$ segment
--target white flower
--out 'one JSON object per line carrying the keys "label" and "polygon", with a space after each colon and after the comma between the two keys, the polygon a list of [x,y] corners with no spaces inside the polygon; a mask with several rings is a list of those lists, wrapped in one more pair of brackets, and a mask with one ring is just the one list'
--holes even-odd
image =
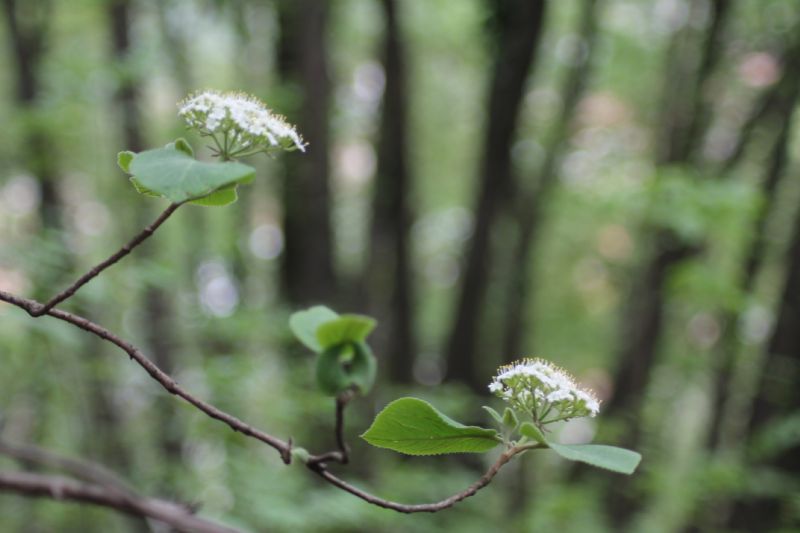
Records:
{"label": "white flower", "polygon": [[221,155],[227,159],[239,156],[248,155],[262,151],[289,150],[299,149],[304,152],[306,145],[294,127],[285,121],[283,117],[272,112],[263,102],[252,96],[238,92],[203,91],[192,95],[180,102],[178,114],[184,119],[189,127],[196,129],[202,134],[213,138]]}
{"label": "white flower", "polygon": [[538,425],[585,416],[595,416],[599,411],[599,402],[592,392],[579,386],[571,375],[564,370],[543,359],[527,358],[505,366],[501,367],[489,386],[490,391],[510,404],[515,410],[529,414]]}

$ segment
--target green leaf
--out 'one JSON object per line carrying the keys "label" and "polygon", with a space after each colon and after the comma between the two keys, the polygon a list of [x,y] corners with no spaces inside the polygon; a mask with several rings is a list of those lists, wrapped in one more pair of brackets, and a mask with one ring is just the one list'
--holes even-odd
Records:
{"label": "green leaf", "polygon": [[237,191],[236,192],[237,185],[235,184],[230,186],[224,187],[202,198],[196,200],[192,200],[190,203],[194,205],[207,206],[224,206],[235,202],[238,198]]}
{"label": "green leaf", "polygon": [[127,173],[130,173],[129,167],[131,162],[135,156],[135,153],[130,151],[120,151],[117,156],[117,162],[120,169]]}
{"label": "green leaf", "polygon": [[612,446],[588,444],[576,445],[568,445],[553,443],[549,443],[550,448],[564,458],[573,461],[583,462],[598,467],[625,474],[633,474],[641,459],[641,455],[633,451]]}
{"label": "green leaf", "polygon": [[194,159],[186,153],[174,148],[163,148],[139,153],[129,162],[129,171],[134,177],[139,188],[155,193],[177,203],[203,198],[220,189],[252,180],[256,171],[251,167],[237,162],[211,163],[201,162]]}
{"label": "green leaf", "polygon": [[349,389],[353,388],[363,394],[367,393],[374,383],[377,369],[377,362],[369,347],[363,342],[342,344],[329,347],[318,357],[316,368],[317,383],[324,393],[334,396]]}
{"label": "green leaf", "polygon": [[146,188],[133,177],[131,177],[130,180],[134,187],[137,192],[144,195],[152,197],[156,197],[161,198],[161,195],[157,193]]}
{"label": "green leaf", "polygon": [[500,444],[498,433],[494,430],[471,426],[466,426],[452,420],[425,401],[410,397],[396,400],[387,405],[377,416],[371,426],[361,437],[373,446],[385,448],[409,455],[434,455],[450,453],[472,453],[485,452]]}
{"label": "green leaf", "polygon": [[503,425],[503,420],[501,416],[497,411],[492,408],[488,406],[482,406],[482,408],[488,412],[491,416],[499,425]]}
{"label": "green leaf", "polygon": [[530,422],[523,422],[520,428],[520,433],[524,436],[529,438],[541,444],[549,446],[549,444],[546,440],[543,433],[537,426]]}
{"label": "green leaf", "polygon": [[515,429],[519,423],[516,415],[513,410],[508,407],[506,407],[504,411],[503,417],[502,421],[505,426],[509,428]]}
{"label": "green leaf", "polygon": [[194,151],[190,144],[183,138],[178,138],[172,143],[175,149],[179,151],[183,152],[191,157],[194,157]]}
{"label": "green leaf", "polygon": [[320,345],[323,349],[351,342],[363,342],[376,326],[376,321],[369,317],[361,315],[350,314],[340,315],[340,316],[333,320],[327,321],[319,326],[316,332],[316,337]]}
{"label": "green leaf", "polygon": [[337,319],[339,316],[336,312],[324,306],[315,306],[308,309],[296,312],[292,314],[289,321],[290,329],[301,342],[310,349],[315,352],[322,352],[323,349],[318,340],[316,333],[319,326],[326,322]]}

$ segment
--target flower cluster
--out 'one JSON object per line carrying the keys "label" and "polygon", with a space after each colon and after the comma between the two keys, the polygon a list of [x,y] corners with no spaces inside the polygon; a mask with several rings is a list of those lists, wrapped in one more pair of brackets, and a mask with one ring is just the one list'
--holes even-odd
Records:
{"label": "flower cluster", "polygon": [[595,416],[599,410],[599,402],[592,392],[579,386],[571,375],[564,370],[545,360],[526,358],[500,368],[489,386],[489,390],[510,404],[515,411],[530,414],[534,422],[539,426],[556,421],[586,416]]}
{"label": "flower cluster", "polygon": [[286,122],[282,116],[275,114],[260,100],[252,96],[238,92],[203,91],[189,96],[178,104],[179,114],[186,122],[188,126],[197,130],[203,135],[211,136],[215,143],[218,154],[224,159],[247,156],[263,151],[290,150],[298,149],[304,151],[306,146],[295,127]]}

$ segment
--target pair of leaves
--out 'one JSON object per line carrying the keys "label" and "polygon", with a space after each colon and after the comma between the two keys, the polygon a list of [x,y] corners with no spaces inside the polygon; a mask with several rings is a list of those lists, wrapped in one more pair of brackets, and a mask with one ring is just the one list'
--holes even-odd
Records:
{"label": "pair of leaves", "polygon": [[350,314],[340,315],[325,306],[317,306],[295,313],[290,317],[290,328],[298,339],[311,350],[319,354],[316,367],[317,382],[323,392],[332,395],[336,395],[350,388],[354,388],[363,393],[368,392],[375,380],[377,365],[375,358],[365,341],[376,325],[375,320],[366,316]]}
{"label": "pair of leaves", "polygon": [[164,148],[145,151],[137,154],[127,151],[118,153],[118,164],[123,171],[132,175],[130,179],[137,191],[144,195],[165,198],[174,203],[188,202],[199,205],[210,206],[218,206],[230,204],[237,199],[236,186],[251,182],[255,175],[255,168],[236,162],[207,163],[196,160],[191,147],[184,139],[178,139]]}
{"label": "pair of leaves", "polygon": [[[489,451],[503,441],[497,431],[474,426],[466,426],[451,419],[426,402],[416,398],[401,398],[390,403],[376,418],[371,426],[361,437],[374,446],[390,449],[409,455],[434,455],[450,453],[477,453]],[[539,428],[529,422],[523,422],[519,427],[521,434],[541,445],[549,448],[565,459],[582,462],[598,467],[625,474],[632,474],[642,458],[638,453],[620,448],[601,445],[568,445],[549,442]],[[517,425],[516,418],[505,413],[503,417],[492,410],[488,410],[504,425]]]}

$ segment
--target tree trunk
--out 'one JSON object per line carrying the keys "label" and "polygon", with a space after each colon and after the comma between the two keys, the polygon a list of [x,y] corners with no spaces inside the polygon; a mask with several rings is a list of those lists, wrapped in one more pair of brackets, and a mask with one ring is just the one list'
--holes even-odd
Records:
{"label": "tree trunk", "polygon": [[[16,84],[15,97],[20,109],[24,113],[35,113],[40,86],[40,65],[45,50],[52,5],[51,0],[2,0],[16,69]],[[39,182],[41,196],[40,205],[41,220],[44,228],[57,229],[61,227],[59,202],[56,184],[56,167],[54,159],[42,155],[49,152],[49,143],[46,132],[37,120],[27,127],[22,157]]]}
{"label": "tree trunk", "polygon": [[368,265],[363,279],[370,313],[378,318],[382,326],[375,335],[376,350],[388,360],[390,380],[397,383],[408,383],[412,381],[415,350],[412,329],[412,316],[413,292],[410,267],[409,232],[411,222],[410,207],[410,181],[407,151],[407,94],[404,44],[398,19],[398,6],[396,0],[380,0],[385,16],[385,36],[383,56],[385,82],[378,148],[378,161],[373,194],[372,217]]}
{"label": "tree trunk", "polygon": [[291,116],[298,117],[298,127],[308,144],[307,153],[282,158],[285,165],[284,198],[284,222],[285,246],[282,265],[283,289],[288,300],[296,306],[329,300],[336,294],[335,285],[329,180],[329,107],[330,87],[326,54],[327,46],[328,3],[324,0],[282,0],[279,13],[281,32],[278,63],[279,69],[285,81],[297,92]]}
{"label": "tree trunk", "polygon": [[[570,68],[561,91],[563,95],[561,113],[551,134],[547,153],[535,183],[528,191],[520,191],[515,207],[515,221],[518,228],[517,239],[513,244],[511,268],[504,306],[507,310],[504,319],[503,353],[507,363],[519,357],[522,352],[523,334],[530,335],[531,325],[527,318],[527,303],[530,298],[530,257],[540,230],[542,210],[558,177],[559,167],[568,139],[569,130],[579,101],[589,78],[599,15],[598,0],[584,0],[578,31],[587,54]],[[527,354],[532,350],[524,350]]]}
{"label": "tree trunk", "polygon": [[[605,409],[607,415],[623,415],[629,423],[629,445],[634,445],[638,440],[639,413],[642,396],[648,385],[662,331],[666,298],[664,292],[669,273],[674,265],[694,254],[694,250],[665,228],[653,228],[655,232],[651,254],[644,262],[639,279],[631,291],[623,317],[614,394]],[[697,164],[696,155],[705,133],[707,98],[704,94],[705,85],[719,58],[719,44],[725,20],[732,2],[725,0],[714,0],[708,32],[699,38],[705,41],[699,54],[699,62],[695,61],[697,41],[691,34],[694,30],[688,27],[676,34],[670,47],[665,83],[656,160],[658,166]],[[698,8],[700,4],[696,2],[693,7]]]}
{"label": "tree trunk", "polygon": [[[751,292],[762,266],[767,242],[770,236],[766,234],[766,222],[776,202],[778,183],[785,172],[788,161],[788,151],[792,122],[800,94],[800,74],[793,69],[787,68],[782,79],[771,94],[776,95],[768,111],[763,114],[764,121],[770,129],[776,129],[778,133],[772,148],[761,187],[764,200],[754,224],[754,239],[750,244],[745,256],[739,285],[744,295]],[[724,440],[723,423],[730,394],[730,388],[739,344],[737,334],[737,313],[730,313],[724,321],[727,325],[723,335],[716,347],[714,359],[715,365],[708,444],[709,450],[716,450]],[[800,40],[785,57],[784,65],[794,65],[800,58]]]}
{"label": "tree trunk", "polygon": [[509,197],[513,188],[510,152],[516,128],[525,85],[542,33],[546,3],[542,0],[510,0],[503,3],[505,10],[500,20],[500,32],[489,96],[484,152],[476,201],[474,232],[469,248],[454,320],[446,350],[448,378],[462,381],[478,392],[485,390],[485,380],[475,372],[476,358],[479,348],[481,316],[492,264],[490,250],[490,235],[499,215],[502,202]]}
{"label": "tree trunk", "polygon": [[[754,438],[769,425],[789,416],[795,416],[800,408],[800,352],[800,211],[798,211],[791,243],[788,251],[785,287],[780,301],[776,325],[769,343],[760,381],[749,422],[749,435]],[[782,493],[749,498],[736,503],[728,525],[746,530],[774,531],[787,524],[784,520],[793,514],[790,494]],[[770,457],[759,465],[771,467],[787,480],[797,479],[800,474],[800,443],[795,439],[793,443]]]}
{"label": "tree trunk", "polygon": [[[175,366],[172,354],[176,346],[175,335],[174,313],[169,304],[169,299],[161,288],[150,286],[144,291],[143,328],[146,346],[156,364],[168,373],[172,372]],[[138,85],[138,77],[127,71],[119,83],[114,102],[121,111],[120,124],[125,149],[137,152],[145,149],[141,127],[141,116],[139,110],[140,89]],[[165,465],[163,479],[164,486],[169,484],[170,466],[180,464],[182,443],[180,427],[175,412],[175,402],[170,398],[160,398],[156,408],[159,444]],[[127,65],[132,47],[130,38],[131,14],[131,0],[114,0],[109,5],[108,17],[112,43],[112,54],[116,64]],[[144,227],[154,215],[150,203],[143,199],[138,205],[136,214],[137,226]],[[153,257],[154,249],[150,244],[139,249],[139,258],[145,260]]]}
{"label": "tree trunk", "polygon": [[[654,236],[638,277],[632,288],[622,314],[619,352],[614,382],[615,386],[613,395],[605,407],[605,416],[617,416],[622,422],[623,447],[637,448],[641,438],[641,414],[644,395],[649,385],[664,327],[664,317],[667,304],[666,286],[674,266],[696,254],[697,250],[665,227],[649,227]],[[688,25],[672,37],[665,76],[655,160],[657,167],[697,165],[710,114],[709,96],[705,94],[706,84],[720,58],[723,29],[732,4],[732,0],[713,0],[707,31],[698,30]],[[630,483],[625,480],[607,488],[606,508],[615,528],[622,529],[639,508]],[[705,7],[705,3],[694,1],[691,6],[690,19],[694,12]]]}

